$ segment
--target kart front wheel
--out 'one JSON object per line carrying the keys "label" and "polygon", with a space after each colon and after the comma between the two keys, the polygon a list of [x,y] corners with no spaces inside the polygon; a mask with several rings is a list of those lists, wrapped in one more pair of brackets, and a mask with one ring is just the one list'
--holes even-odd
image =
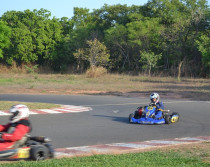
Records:
{"label": "kart front wheel", "polygon": [[171,115],[171,121],[172,123],[180,121],[179,120],[179,113],[175,112],[174,111]]}
{"label": "kart front wheel", "polygon": [[44,160],[49,157],[48,152],[47,147],[46,147],[43,145],[35,145],[37,146],[33,146],[31,149],[30,154],[30,159],[36,161]]}
{"label": "kart front wheel", "polygon": [[134,116],[134,114],[132,112],[129,116],[129,123],[133,123],[132,119]]}

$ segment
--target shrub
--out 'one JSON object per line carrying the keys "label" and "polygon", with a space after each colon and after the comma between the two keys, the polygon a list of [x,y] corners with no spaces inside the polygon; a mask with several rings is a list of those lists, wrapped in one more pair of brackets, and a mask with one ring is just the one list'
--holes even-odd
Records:
{"label": "shrub", "polygon": [[86,72],[86,77],[91,78],[99,77],[103,76],[107,74],[107,69],[103,67],[97,67],[93,66],[89,68]]}

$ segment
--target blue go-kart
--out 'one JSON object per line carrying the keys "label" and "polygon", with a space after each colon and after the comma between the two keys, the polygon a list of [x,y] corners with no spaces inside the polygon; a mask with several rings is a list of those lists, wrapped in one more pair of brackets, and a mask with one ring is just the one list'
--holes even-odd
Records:
{"label": "blue go-kart", "polygon": [[130,123],[143,124],[168,124],[177,122],[179,119],[179,114],[176,112],[172,112],[174,113],[170,114],[170,110],[164,110],[160,109],[158,110],[162,111],[162,116],[158,118],[156,118],[156,106],[154,105],[148,105],[150,106],[141,107],[137,108],[137,110],[129,115],[129,121]]}

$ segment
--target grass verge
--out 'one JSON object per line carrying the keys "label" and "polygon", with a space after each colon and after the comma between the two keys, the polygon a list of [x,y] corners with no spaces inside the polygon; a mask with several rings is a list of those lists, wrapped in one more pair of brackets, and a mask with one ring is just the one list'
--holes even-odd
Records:
{"label": "grass verge", "polygon": [[27,102],[11,101],[1,101],[0,106],[0,110],[1,110],[5,111],[10,109],[11,107],[12,106],[16,104],[22,104],[27,105],[29,109],[44,109],[55,108],[60,107],[60,105],[47,103],[40,103],[32,102],[34,103]]}
{"label": "grass verge", "polygon": [[45,167],[90,167],[129,167],[158,167],[156,166],[167,167],[171,166],[176,167],[205,167],[210,166],[210,164],[207,160],[210,155],[209,149],[201,149],[209,145],[210,143],[202,143],[196,144],[193,146],[201,148],[194,152],[191,146],[189,150],[189,145],[180,146],[169,150],[167,148],[144,152],[136,153],[132,153],[116,155],[96,155],[84,157],[65,158],[48,160],[38,162],[28,161],[20,161],[13,163],[0,163],[0,167]]}

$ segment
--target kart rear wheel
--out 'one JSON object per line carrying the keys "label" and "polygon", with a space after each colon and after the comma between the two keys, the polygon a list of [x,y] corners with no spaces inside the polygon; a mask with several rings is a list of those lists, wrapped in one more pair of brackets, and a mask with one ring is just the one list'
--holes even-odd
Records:
{"label": "kart rear wheel", "polygon": [[129,116],[129,123],[133,123],[132,119],[134,116],[134,114],[132,112]]}
{"label": "kart rear wheel", "polygon": [[48,152],[47,147],[46,147],[43,145],[35,145],[37,146],[33,146],[30,151],[30,159],[36,161],[44,160],[49,157]]}
{"label": "kart rear wheel", "polygon": [[137,109],[134,113],[134,118],[137,119],[139,118],[139,113]]}
{"label": "kart rear wheel", "polygon": [[165,115],[165,122],[166,124],[170,124],[171,122],[171,116],[169,115]]}

